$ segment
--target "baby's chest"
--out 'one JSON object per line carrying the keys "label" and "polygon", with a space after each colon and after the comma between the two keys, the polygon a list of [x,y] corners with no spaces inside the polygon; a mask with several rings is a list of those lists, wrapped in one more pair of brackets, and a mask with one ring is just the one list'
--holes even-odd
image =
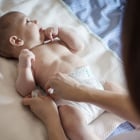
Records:
{"label": "baby's chest", "polygon": [[43,63],[36,63],[34,69],[34,75],[36,83],[40,85],[41,87],[45,87],[44,86],[50,77],[56,73],[60,70],[60,66],[57,60],[56,62],[54,61],[53,63],[49,63],[49,65],[46,61],[46,64],[43,60]]}
{"label": "baby's chest", "polygon": [[54,73],[55,73],[55,72],[60,66],[62,62],[59,58],[59,57],[51,55],[51,54],[47,55],[43,55],[39,57],[36,58],[33,68],[35,73],[35,77],[38,79],[39,78],[40,80],[40,78],[44,79],[44,78],[48,77]]}

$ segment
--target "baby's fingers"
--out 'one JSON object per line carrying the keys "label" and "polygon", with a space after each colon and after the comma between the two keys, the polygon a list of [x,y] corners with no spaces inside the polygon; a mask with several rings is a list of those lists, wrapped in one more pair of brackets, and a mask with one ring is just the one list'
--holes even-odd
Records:
{"label": "baby's fingers", "polygon": [[53,32],[50,32],[49,37],[50,40],[53,41]]}
{"label": "baby's fingers", "polygon": [[25,105],[30,106],[31,105],[33,101],[32,102],[32,98],[25,97],[24,99],[23,97],[22,104]]}
{"label": "baby's fingers", "polygon": [[32,97],[27,97],[23,98],[22,103],[24,105],[31,106],[33,104],[38,103],[36,102],[40,101],[41,96],[39,94],[38,96]]}

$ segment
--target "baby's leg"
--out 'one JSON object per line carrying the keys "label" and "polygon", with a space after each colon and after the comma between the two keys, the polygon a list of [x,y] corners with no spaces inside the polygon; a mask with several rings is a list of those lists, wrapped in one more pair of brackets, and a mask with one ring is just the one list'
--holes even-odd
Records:
{"label": "baby's leg", "polygon": [[90,128],[87,124],[85,118],[84,120],[84,116],[80,111],[80,110],[72,106],[66,105],[64,105],[59,107],[59,111],[63,127],[66,134],[71,140],[91,140],[92,138],[92,134]]}

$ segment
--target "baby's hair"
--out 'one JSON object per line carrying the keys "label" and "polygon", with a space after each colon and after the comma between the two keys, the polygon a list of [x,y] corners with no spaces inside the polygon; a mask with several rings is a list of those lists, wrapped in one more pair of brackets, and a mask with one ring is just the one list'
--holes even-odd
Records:
{"label": "baby's hair", "polygon": [[0,17],[0,56],[7,57],[7,58],[12,57],[12,55],[10,49],[10,45],[9,40],[10,34],[9,32],[11,28],[12,30],[12,26],[13,27],[11,23],[14,21],[10,21],[9,18],[11,16],[14,14],[20,13],[16,11],[11,11],[13,12],[9,12]]}

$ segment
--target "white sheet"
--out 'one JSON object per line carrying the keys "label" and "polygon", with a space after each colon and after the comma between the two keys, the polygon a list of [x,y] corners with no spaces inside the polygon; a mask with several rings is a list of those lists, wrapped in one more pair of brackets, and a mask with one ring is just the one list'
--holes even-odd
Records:
{"label": "white sheet", "polygon": [[[88,62],[92,69],[96,77],[100,80],[108,80],[113,81],[122,85],[124,85],[123,75],[122,70],[121,62],[117,56],[111,51],[107,48],[100,38],[95,35],[91,34],[91,32],[75,17],[71,15],[70,11],[68,11],[65,5],[59,0],[28,0],[30,1],[22,0],[9,0],[11,1],[0,0],[0,10],[1,14],[11,10],[16,10],[23,12],[33,18],[35,18],[40,21],[41,25],[45,27],[50,25],[55,24],[63,26],[72,26],[78,30],[82,36],[84,44],[85,44],[85,48],[84,52],[80,54]],[[15,90],[15,82],[17,73],[16,68],[16,62],[0,58],[0,90],[1,88],[0,97],[0,133],[1,139],[6,140],[29,140],[27,139],[34,140],[45,140],[47,136],[46,131],[42,123],[37,119],[25,108],[21,104],[21,98]],[[91,125],[93,129],[93,133],[97,134],[101,139],[106,138],[113,129],[120,124],[123,120],[114,115],[110,113],[105,113],[94,121]]]}

